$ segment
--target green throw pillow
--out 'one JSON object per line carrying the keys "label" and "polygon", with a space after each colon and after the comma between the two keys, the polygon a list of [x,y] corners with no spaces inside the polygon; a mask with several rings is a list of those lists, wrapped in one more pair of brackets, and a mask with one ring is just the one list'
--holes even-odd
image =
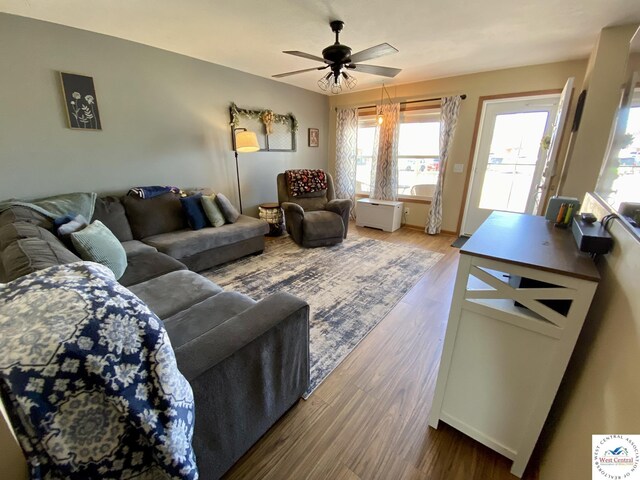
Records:
{"label": "green throw pillow", "polygon": [[122,245],[110,230],[101,221],[97,220],[80,231],[71,233],[71,240],[76,250],[83,260],[99,263],[111,269],[118,280],[123,275],[127,267],[127,259],[125,251]]}
{"label": "green throw pillow", "polygon": [[206,196],[202,195],[201,202],[203,207],[206,215],[210,222],[214,227],[220,227],[226,223],[225,217],[215,201],[216,194]]}

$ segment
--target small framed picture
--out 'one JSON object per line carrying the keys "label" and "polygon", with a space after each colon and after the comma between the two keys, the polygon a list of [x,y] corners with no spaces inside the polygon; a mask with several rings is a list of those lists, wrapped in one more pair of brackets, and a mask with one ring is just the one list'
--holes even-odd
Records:
{"label": "small framed picture", "polygon": [[318,147],[319,145],[319,129],[315,128],[309,128],[308,131],[308,146],[311,147]]}
{"label": "small framed picture", "polygon": [[102,130],[93,78],[86,76],[62,72],[60,72],[64,100],[66,108],[69,128],[73,129],[88,130]]}

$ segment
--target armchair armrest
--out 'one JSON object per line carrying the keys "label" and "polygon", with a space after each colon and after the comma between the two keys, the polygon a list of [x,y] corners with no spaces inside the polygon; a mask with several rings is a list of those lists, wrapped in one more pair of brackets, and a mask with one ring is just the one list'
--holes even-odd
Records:
{"label": "armchair armrest", "polygon": [[[174,353],[180,370],[187,380],[191,381],[273,328],[288,320],[306,322],[308,331],[309,306],[306,302],[288,293],[280,292],[265,298],[246,310],[230,318],[223,323],[177,348]],[[308,333],[306,340],[308,349]]]}
{"label": "armchair armrest", "polygon": [[302,225],[304,217],[304,209],[298,204],[290,202],[282,202],[281,207],[284,212],[286,228],[288,232],[293,238],[296,243],[301,244],[302,240]]}
{"label": "armchair armrest", "polygon": [[349,213],[353,205],[351,199],[333,199],[328,202],[325,207],[326,210],[331,211],[338,214],[338,215],[343,216],[344,212]]}
{"label": "armchair armrest", "polygon": [[285,213],[296,214],[301,215],[299,216],[304,216],[304,209],[299,205],[295,203],[289,202],[282,202],[281,207]]}
{"label": "armchair armrest", "polygon": [[337,214],[341,217],[343,223],[344,229],[344,233],[343,238],[347,238],[347,234],[348,230],[350,212],[353,205],[352,201],[349,199],[333,199],[328,202],[325,207],[326,210],[333,212]]}

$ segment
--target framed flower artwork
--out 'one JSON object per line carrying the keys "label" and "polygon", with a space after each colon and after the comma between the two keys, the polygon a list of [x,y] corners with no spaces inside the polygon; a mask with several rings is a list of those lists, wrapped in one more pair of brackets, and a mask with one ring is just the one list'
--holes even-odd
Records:
{"label": "framed flower artwork", "polygon": [[309,128],[308,131],[308,146],[311,147],[318,147],[319,145],[319,129],[315,128]]}
{"label": "framed flower artwork", "polygon": [[96,94],[92,77],[75,74],[60,72],[64,100],[67,113],[68,124],[70,129],[91,130],[102,130]]}

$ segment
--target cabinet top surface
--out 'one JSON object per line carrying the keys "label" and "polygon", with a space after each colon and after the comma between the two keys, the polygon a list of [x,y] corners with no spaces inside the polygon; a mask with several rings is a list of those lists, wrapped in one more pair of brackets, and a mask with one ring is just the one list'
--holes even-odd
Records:
{"label": "cabinet top surface", "polygon": [[404,202],[396,201],[382,200],[367,198],[362,198],[357,201],[357,203],[366,204],[382,205],[395,206],[400,205]]}
{"label": "cabinet top surface", "polygon": [[504,212],[493,212],[465,244],[461,249],[461,253],[539,269],[598,282],[600,277],[593,261],[588,254],[579,252],[570,229],[559,229],[543,217],[530,215]]}

